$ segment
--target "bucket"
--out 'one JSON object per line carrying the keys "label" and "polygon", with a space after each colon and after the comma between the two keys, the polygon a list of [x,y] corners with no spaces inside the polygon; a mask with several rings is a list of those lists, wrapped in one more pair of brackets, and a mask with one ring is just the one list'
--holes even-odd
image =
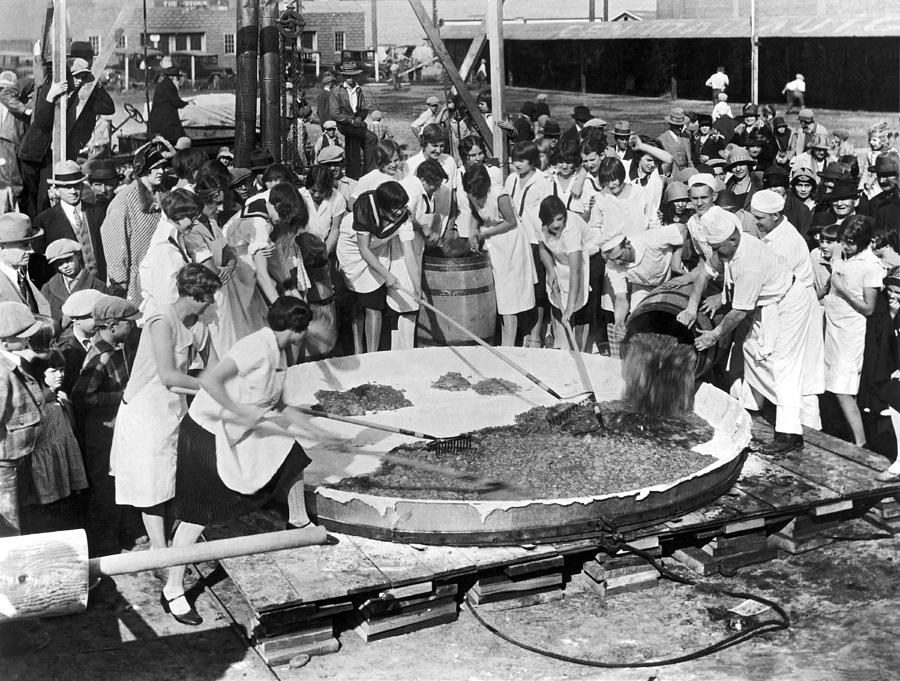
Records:
{"label": "bucket", "polygon": [[312,312],[312,318],[309,325],[304,347],[304,359],[308,361],[315,361],[329,356],[337,343],[337,317],[329,264],[327,260],[323,265],[315,268],[308,268],[307,273],[310,280],[310,287],[307,292],[307,300]]}
{"label": "bucket", "polygon": [[[685,309],[693,288],[693,281],[690,275],[683,275],[670,280],[653,290],[632,312],[627,322],[624,344],[636,333],[649,332],[675,336],[680,342],[693,345],[697,333],[677,321],[677,315]],[[727,350],[730,343],[730,336],[699,354],[696,372],[697,379],[704,376]],[[695,328],[704,331],[713,329],[715,324],[708,316],[698,312]],[[704,295],[712,295],[715,291],[708,290]],[[622,351],[628,351],[625,346]]]}
{"label": "bucket", "polygon": [[[458,258],[448,258],[425,255],[423,259],[423,295],[430,303],[486,342],[491,343],[495,335],[497,312],[493,280],[488,253],[480,253]],[[419,313],[416,340],[418,346],[475,345],[474,341],[430,310],[422,308]]]}

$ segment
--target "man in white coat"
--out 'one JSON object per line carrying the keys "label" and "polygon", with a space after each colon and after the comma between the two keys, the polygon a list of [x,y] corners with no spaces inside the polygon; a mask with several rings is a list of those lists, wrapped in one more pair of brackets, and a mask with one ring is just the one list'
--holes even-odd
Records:
{"label": "man in white coat", "polygon": [[779,193],[771,190],[763,190],[753,195],[750,208],[762,241],[773,249],[788,265],[798,284],[803,287],[807,295],[812,322],[807,344],[803,372],[803,407],[801,419],[804,426],[821,430],[818,396],[825,391],[823,312],[816,295],[814,275],[810,253],[805,240],[791,223],[783,215],[785,200]]}
{"label": "man in white coat", "polygon": [[804,362],[812,319],[805,287],[798,282],[783,259],[757,238],[742,231],[740,221],[728,212],[711,212],[700,219],[700,236],[723,261],[725,284],[723,294],[731,309],[714,329],[697,333],[695,345],[701,351],[713,346],[747,319],[752,325],[743,344],[745,379],[757,398],[764,397],[776,405],[775,439],[763,448],[763,453],[774,455],[786,453],[804,446],[802,420]]}

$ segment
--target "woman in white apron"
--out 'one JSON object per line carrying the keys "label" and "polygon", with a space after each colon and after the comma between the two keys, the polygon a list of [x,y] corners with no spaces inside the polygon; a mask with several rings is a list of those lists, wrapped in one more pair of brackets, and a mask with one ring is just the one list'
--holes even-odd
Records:
{"label": "woman in white apron", "polygon": [[320,166],[315,168],[307,175],[306,192],[301,191],[301,195],[306,200],[309,213],[309,221],[306,231],[315,235],[323,241],[330,256],[334,253],[337,243],[341,220],[347,211],[346,201],[340,193],[334,189],[331,171],[326,167]]}
{"label": "woman in white apron", "polygon": [[[398,182],[390,181],[380,185],[376,190],[362,194],[354,205],[353,211],[342,220],[336,253],[347,287],[354,293],[356,306],[353,322],[354,343],[357,353],[378,351],[383,314],[390,296],[392,307],[402,307],[404,303],[396,289],[398,285],[409,286],[416,295],[420,295],[421,274],[413,251],[414,230],[409,219],[408,194]],[[404,253],[402,258],[394,257],[394,248]],[[363,344],[363,309],[364,313],[365,347]]]}
{"label": "woman in white apron", "polygon": [[501,317],[501,345],[514,346],[518,325],[517,314],[531,311],[535,305],[534,289],[537,279],[530,243],[524,225],[519,222],[509,196],[503,187],[492,183],[487,169],[482,165],[471,165],[463,178],[463,187],[470,205],[472,219],[480,223],[477,228],[467,228],[466,232],[474,234],[470,239],[476,249],[482,246],[489,254],[494,283],[498,313]]}
{"label": "woman in white apron", "polygon": [[564,347],[567,335],[561,325],[566,324],[573,328],[578,349],[583,351],[586,345],[589,325],[589,310],[587,306],[589,290],[589,237],[591,230],[579,215],[568,210],[562,199],[556,196],[544,198],[540,206],[539,215],[542,224],[541,239],[541,256],[547,272],[546,286],[554,324],[554,335],[557,347]]}
{"label": "woman in white apron", "polygon": [[[309,462],[301,447],[286,430],[267,419],[260,428],[260,418],[281,403],[288,349],[298,350],[303,344],[311,314],[308,303],[286,295],[275,300],[268,312],[268,326],[238,341],[216,367],[206,373],[201,382],[202,388],[182,420],[178,441],[179,461],[174,505],[175,517],[181,521],[173,539],[173,548],[194,544],[205,526],[238,518],[259,508],[277,493],[286,492],[289,511],[288,525],[300,528],[311,525],[303,498],[303,470]],[[171,567],[160,599],[165,610],[183,624],[199,625],[202,619],[184,597],[184,566]]]}
{"label": "woman in white apron", "polygon": [[116,504],[134,506],[140,509],[152,548],[166,548],[165,505],[175,494],[176,448],[179,422],[187,408],[184,396],[171,391],[172,388],[199,389],[199,379],[186,374],[196,357],[202,358],[208,367],[214,365],[218,358],[209,343],[205,327],[199,320],[221,285],[218,278],[202,265],[190,263],[178,272],[176,280],[178,296],[175,302],[146,312],[143,318],[144,327],[131,373],[116,420],[110,455],[111,474],[115,477]]}
{"label": "woman in white apron", "polygon": [[832,261],[832,273],[829,293],[824,297],[825,320],[825,389],[835,395],[851,430],[856,444],[860,446],[865,444],[866,438],[856,398],[858,391],[865,344],[866,319],[873,311],[884,273],[878,258],[871,249],[873,219],[862,216],[852,216],[843,222],[837,234],[842,245],[844,261]]}

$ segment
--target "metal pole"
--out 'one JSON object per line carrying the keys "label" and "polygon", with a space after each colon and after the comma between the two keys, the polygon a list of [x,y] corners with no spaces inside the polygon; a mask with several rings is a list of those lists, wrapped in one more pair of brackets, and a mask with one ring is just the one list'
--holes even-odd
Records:
{"label": "metal pole", "polygon": [[276,162],[281,162],[281,110],[280,103],[281,81],[279,49],[279,36],[276,23],[278,18],[278,0],[260,0],[259,20],[260,32],[260,56],[261,78],[260,87],[261,129],[263,145],[269,151]]}
{"label": "metal pole", "polygon": [[377,0],[371,0],[371,24],[372,48],[374,52],[374,70],[375,68],[374,79],[377,84],[380,78],[378,43],[378,31],[377,8]]}
{"label": "metal pole", "polygon": [[235,124],[235,164],[239,167],[246,167],[250,152],[256,145],[257,92],[258,78],[259,4],[257,0],[240,0],[237,7],[236,107]]}
{"label": "metal pole", "polygon": [[149,38],[147,16],[147,1],[143,0],[142,6],[143,16],[143,27],[144,37],[143,42],[144,64],[145,101],[147,114],[149,115],[150,109],[149,76],[148,44]]}
{"label": "metal pole", "polygon": [[[504,109],[505,79],[505,67],[503,43],[503,0],[486,0],[487,5],[486,20],[487,35],[489,42],[490,68],[490,79],[492,103],[492,117],[495,122],[502,120]],[[493,156],[498,159],[504,179],[508,173],[506,132],[495,125],[493,140]]]}
{"label": "metal pole", "polygon": [[759,47],[757,31],[757,11],[756,0],[750,0],[750,22],[751,44],[751,95],[750,99],[752,103],[758,103],[759,59]]}

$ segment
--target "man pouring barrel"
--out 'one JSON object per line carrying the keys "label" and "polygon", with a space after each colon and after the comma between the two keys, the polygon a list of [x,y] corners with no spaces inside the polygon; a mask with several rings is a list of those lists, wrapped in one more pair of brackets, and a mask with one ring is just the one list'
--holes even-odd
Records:
{"label": "man pouring barrel", "polygon": [[743,345],[745,380],[758,405],[764,397],[777,406],[774,440],[763,448],[763,454],[782,454],[803,447],[801,416],[803,392],[803,369],[808,337],[811,331],[811,315],[804,287],[792,274],[786,262],[769,247],[753,236],[742,231],[740,222],[735,216],[723,211],[710,211],[699,220],[698,235],[724,263],[724,281],[723,300],[731,307],[720,323],[712,330],[699,332],[694,345],[701,351],[713,346],[745,322],[749,326]]}

